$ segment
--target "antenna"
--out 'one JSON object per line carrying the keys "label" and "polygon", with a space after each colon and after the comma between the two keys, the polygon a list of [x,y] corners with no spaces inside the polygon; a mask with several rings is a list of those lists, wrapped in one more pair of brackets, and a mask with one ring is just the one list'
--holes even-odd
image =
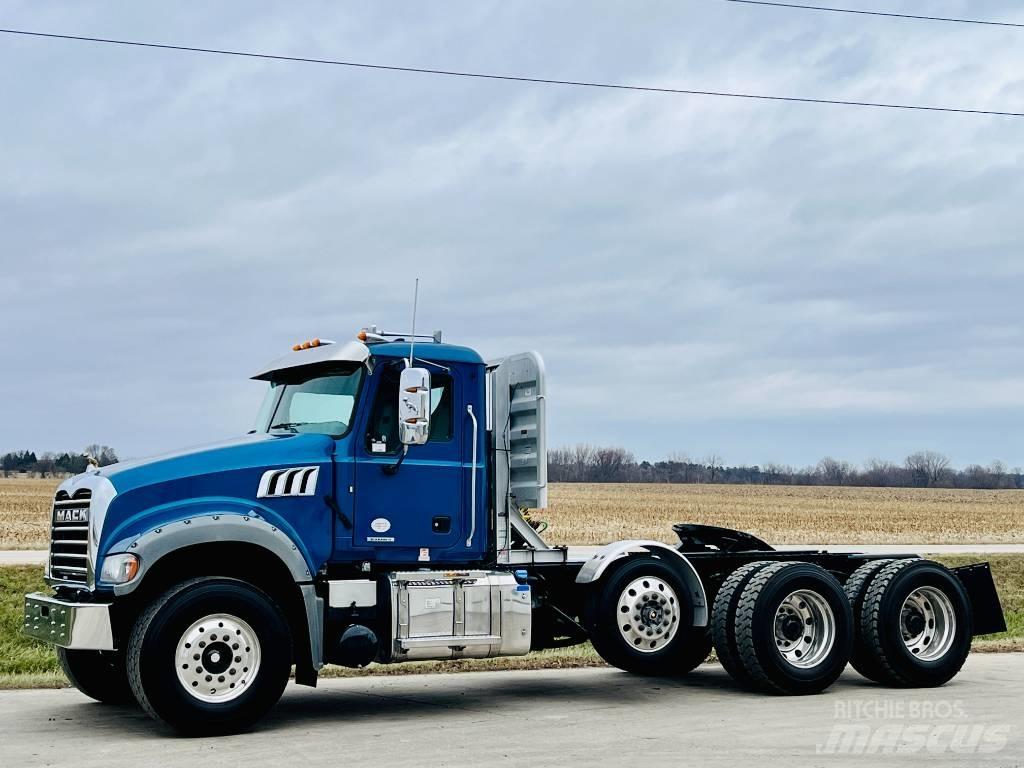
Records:
{"label": "antenna", "polygon": [[412,331],[410,337],[410,347],[408,367],[413,368],[413,353],[415,341],[416,319],[418,296],[418,288],[419,280],[418,276],[415,280],[414,291],[414,296],[412,316]]}

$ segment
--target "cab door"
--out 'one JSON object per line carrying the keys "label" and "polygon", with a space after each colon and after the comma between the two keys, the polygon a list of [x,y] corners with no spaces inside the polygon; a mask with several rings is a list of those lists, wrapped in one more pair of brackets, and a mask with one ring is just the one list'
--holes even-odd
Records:
{"label": "cab door", "polygon": [[[463,410],[464,387],[459,370],[453,367],[449,372],[431,372],[431,419],[429,439],[424,445],[410,446],[404,458],[398,431],[398,380],[404,363],[396,362],[377,367],[371,378],[374,382],[371,406],[364,430],[355,447],[354,510],[354,546],[375,549],[374,560],[400,562],[428,562],[439,558],[441,551],[454,548],[464,536],[464,501],[466,446],[458,416]],[[452,560],[452,556],[445,554],[443,559]]]}

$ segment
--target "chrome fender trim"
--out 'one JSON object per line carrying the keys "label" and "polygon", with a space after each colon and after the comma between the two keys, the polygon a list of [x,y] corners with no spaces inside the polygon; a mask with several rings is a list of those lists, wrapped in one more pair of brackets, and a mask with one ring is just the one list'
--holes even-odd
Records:
{"label": "chrome fender trim", "polygon": [[708,626],[709,620],[706,593],[698,573],[688,558],[668,545],[653,540],[625,540],[605,545],[586,561],[578,573],[575,580],[577,584],[587,584],[597,582],[613,562],[637,554],[650,554],[662,558],[675,567],[688,589],[694,612],[694,626],[702,627]]}

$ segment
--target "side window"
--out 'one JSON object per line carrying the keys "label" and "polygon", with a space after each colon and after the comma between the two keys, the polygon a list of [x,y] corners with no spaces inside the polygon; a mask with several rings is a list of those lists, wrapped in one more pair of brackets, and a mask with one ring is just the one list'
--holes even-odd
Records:
{"label": "side window", "polygon": [[399,380],[398,367],[390,366],[381,372],[382,379],[377,392],[366,436],[366,450],[373,454],[397,454],[400,448],[397,419]]}
{"label": "side window", "polygon": [[451,439],[453,434],[453,405],[452,378],[444,373],[431,376],[431,419],[429,441],[446,441]]}
{"label": "side window", "polygon": [[[398,394],[400,366],[391,366],[382,372],[383,378],[377,392],[366,436],[366,450],[373,454],[397,454],[401,448],[398,432]],[[453,435],[453,405],[452,378],[446,374],[433,374],[431,378],[431,424],[429,441],[449,441]]]}

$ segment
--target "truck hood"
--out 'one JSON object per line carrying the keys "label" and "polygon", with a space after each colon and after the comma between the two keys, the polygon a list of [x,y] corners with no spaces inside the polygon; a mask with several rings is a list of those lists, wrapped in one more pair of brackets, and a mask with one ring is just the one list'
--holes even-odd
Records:
{"label": "truck hood", "polygon": [[[331,437],[318,434],[274,434],[258,433],[211,445],[202,446],[141,461],[118,463],[80,476],[85,484],[108,485],[113,494],[106,510],[97,509],[92,524],[99,539],[98,551],[106,553],[111,546],[177,520],[202,515],[224,514],[257,515],[284,532],[302,548],[308,562],[321,562],[330,553],[331,512],[321,498],[333,492],[333,474],[330,470],[336,443]],[[268,470],[314,467],[322,468],[311,495],[302,497],[258,498],[261,479]],[[317,543],[308,551],[300,545],[303,541]]]}
{"label": "truck hood", "polygon": [[[91,472],[109,480],[119,495],[153,484],[247,470],[261,470],[300,461],[308,461],[311,456],[318,456],[322,462],[333,453],[334,441],[328,436],[316,434],[280,434],[254,433],[220,442],[193,447],[149,458],[113,464]],[[254,497],[256,490],[254,486],[249,493],[241,493],[242,497]],[[230,489],[226,488],[220,492],[228,495]]]}

